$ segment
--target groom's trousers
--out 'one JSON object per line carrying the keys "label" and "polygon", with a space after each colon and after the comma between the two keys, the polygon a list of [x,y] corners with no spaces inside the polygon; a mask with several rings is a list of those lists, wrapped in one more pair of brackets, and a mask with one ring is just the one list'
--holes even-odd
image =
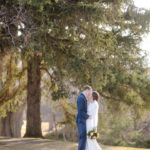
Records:
{"label": "groom's trousers", "polygon": [[87,139],[86,132],[86,124],[84,123],[79,122],[81,123],[77,123],[78,130],[79,138],[78,150],[85,150],[86,142],[86,137]]}

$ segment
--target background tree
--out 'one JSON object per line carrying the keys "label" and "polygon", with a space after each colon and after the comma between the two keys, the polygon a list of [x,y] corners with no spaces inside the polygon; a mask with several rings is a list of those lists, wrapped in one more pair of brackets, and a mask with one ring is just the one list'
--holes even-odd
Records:
{"label": "background tree", "polygon": [[3,136],[15,137],[19,137],[21,136],[22,116],[24,108],[25,102],[24,98],[25,94],[26,84],[26,77],[25,79],[26,70],[21,64],[20,57],[19,59],[18,55],[12,55],[12,56],[8,53],[3,56],[0,61],[1,61],[0,74],[0,120],[0,135]]}

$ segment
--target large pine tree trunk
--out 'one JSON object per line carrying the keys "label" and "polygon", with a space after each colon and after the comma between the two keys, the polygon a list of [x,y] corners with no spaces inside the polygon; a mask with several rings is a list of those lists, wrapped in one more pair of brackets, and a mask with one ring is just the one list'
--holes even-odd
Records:
{"label": "large pine tree trunk", "polygon": [[41,125],[40,108],[41,93],[40,84],[41,79],[40,68],[40,58],[38,56],[34,56],[33,58],[28,61],[28,75],[27,92],[27,121],[25,137],[42,137]]}
{"label": "large pine tree trunk", "polygon": [[16,111],[18,112],[8,112],[6,117],[5,118],[1,118],[0,121],[0,136],[15,137],[21,137],[21,129],[23,121],[22,115],[23,117],[24,106],[22,106]]}

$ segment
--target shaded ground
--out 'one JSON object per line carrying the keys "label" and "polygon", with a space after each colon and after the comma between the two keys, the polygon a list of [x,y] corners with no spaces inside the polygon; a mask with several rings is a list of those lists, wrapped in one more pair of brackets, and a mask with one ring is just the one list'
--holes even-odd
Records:
{"label": "shaded ground", "polygon": [[[66,142],[60,141],[55,141],[46,139],[42,139],[26,138],[8,138],[0,137],[0,150],[77,150],[77,143]],[[127,147],[117,147],[105,146],[101,145],[102,149],[105,150],[150,150],[150,149],[131,148]]]}

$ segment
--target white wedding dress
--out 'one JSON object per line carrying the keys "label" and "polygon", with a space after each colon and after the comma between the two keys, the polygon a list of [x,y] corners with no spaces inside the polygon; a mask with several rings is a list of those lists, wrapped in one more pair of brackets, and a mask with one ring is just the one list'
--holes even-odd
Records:
{"label": "white wedding dress", "polygon": [[[86,128],[88,134],[88,131],[93,130],[94,127],[97,127],[98,121],[98,112],[99,106],[97,101],[92,101],[94,102],[89,103],[87,110],[88,115],[92,115],[92,119],[87,119],[86,122]],[[90,139],[87,137],[86,147],[85,150],[102,150],[102,149],[98,143],[96,139]]]}

